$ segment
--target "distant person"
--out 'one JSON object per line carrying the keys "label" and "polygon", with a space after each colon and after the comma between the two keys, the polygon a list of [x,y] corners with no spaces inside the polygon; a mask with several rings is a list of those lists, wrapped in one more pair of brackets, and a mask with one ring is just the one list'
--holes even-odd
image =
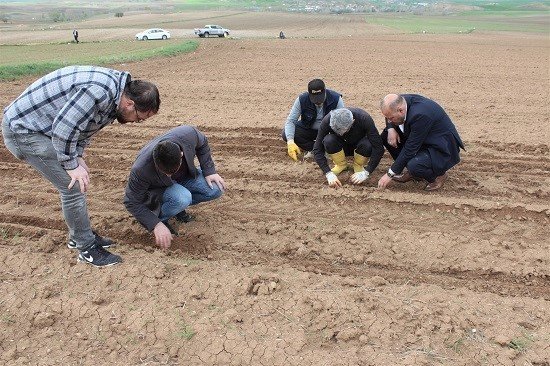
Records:
{"label": "distant person", "polygon": [[407,182],[411,180],[427,180],[425,190],[430,191],[436,190],[442,187],[447,178],[447,171],[460,161],[460,148],[464,149],[463,143],[452,121],[442,107],[435,102],[420,95],[412,94],[388,94],[381,102],[380,107],[387,124],[381,135],[383,143],[395,161],[389,170],[379,181],[378,186],[383,189],[393,180],[400,182]]}
{"label": "distant person", "polygon": [[[14,101],[4,109],[2,128],[4,141],[7,148],[18,159],[26,161],[46,179],[51,182],[60,194],[62,210],[69,233],[68,247],[79,251],[78,260],[100,267],[121,263],[121,258],[104,249],[114,244],[112,240],[102,237],[92,230],[87,208],[86,195],[90,182],[89,169],[84,159],[84,150],[93,135],[116,119],[122,124],[133,122],[140,122],[156,114],[159,110],[160,100],[157,87],[151,83],[139,80],[132,80],[129,73],[100,67],[88,66],[69,66],[50,73],[34,82]],[[27,193],[32,195],[32,189]]]}
{"label": "distant person", "polygon": [[79,37],[78,31],[75,28],[73,31],[73,36],[76,43],[79,43],[78,37]]}
{"label": "distant person", "polygon": [[[348,107],[334,110],[324,117],[321,123],[314,147],[315,160],[325,175],[330,187],[335,188],[343,187],[337,176],[342,172],[350,168],[347,163],[346,156],[353,156],[353,173],[350,179],[352,183],[356,185],[361,184],[368,179],[370,175],[377,167],[384,153],[384,149],[381,138],[372,118],[367,112],[359,108]],[[329,154],[335,166],[330,170],[325,153]],[[364,168],[368,161],[368,166]]]}
{"label": "distant person", "polygon": [[[154,233],[156,244],[163,249],[169,248],[174,235],[178,234],[177,225],[182,222],[190,222],[193,218],[186,210],[188,206],[220,198],[226,188],[224,180],[216,171],[207,139],[205,135],[194,127],[190,126],[180,126],[170,130],[154,139],[141,149],[131,170],[125,192],[124,203],[129,212],[149,231]],[[199,160],[200,168],[195,167],[194,161],[195,157]]]}
{"label": "distant person", "polygon": [[297,162],[302,150],[309,152],[304,155],[304,159],[312,157],[312,151],[319,127],[323,118],[331,111],[335,109],[345,107],[340,93],[325,88],[325,83],[320,79],[313,79],[308,84],[308,91],[301,94],[296,99],[287,118],[282,134],[282,138],[287,144],[287,152],[290,158]]}
{"label": "distant person", "polygon": [[285,39],[286,38],[284,32],[281,30],[279,34],[279,38],[281,39]]}

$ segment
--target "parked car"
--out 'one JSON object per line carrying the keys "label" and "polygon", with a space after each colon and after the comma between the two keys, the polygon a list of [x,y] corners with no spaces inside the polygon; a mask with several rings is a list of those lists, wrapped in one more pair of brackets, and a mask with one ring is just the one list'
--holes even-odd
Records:
{"label": "parked car", "polygon": [[196,28],[194,29],[194,33],[200,37],[207,37],[216,35],[220,37],[225,37],[229,36],[230,30],[222,27],[218,25],[205,25],[205,27],[203,28]]}
{"label": "parked car", "polygon": [[137,40],[149,40],[160,39],[165,40],[170,38],[170,34],[168,31],[158,28],[152,28],[136,34],[135,36]]}

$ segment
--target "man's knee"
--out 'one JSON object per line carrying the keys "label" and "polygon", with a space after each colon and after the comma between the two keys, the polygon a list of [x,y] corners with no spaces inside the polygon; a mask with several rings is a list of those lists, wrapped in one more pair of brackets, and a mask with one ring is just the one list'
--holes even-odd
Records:
{"label": "man's knee", "polygon": [[366,157],[370,157],[372,153],[372,145],[371,145],[367,143],[359,143],[356,148],[355,151],[359,154]]}
{"label": "man's knee", "polygon": [[209,201],[210,200],[214,200],[220,198],[223,194],[223,192],[214,182],[213,187],[213,188],[207,191],[206,195]]}
{"label": "man's knee", "polygon": [[323,142],[323,146],[325,147],[325,151],[330,154],[333,154],[341,150],[342,150],[343,146],[342,144],[334,134],[329,134],[324,137]]}
{"label": "man's knee", "polygon": [[61,197],[62,207],[69,208],[75,210],[83,210],[87,208],[86,200],[86,196],[81,192],[79,183],[77,181],[71,189],[64,187],[61,189],[59,191]]}
{"label": "man's knee", "polygon": [[414,157],[406,166],[408,171],[412,176],[421,178],[422,176],[423,169],[421,169],[419,165],[417,163],[413,162]]}
{"label": "man's knee", "polygon": [[431,168],[431,163],[429,160],[429,156],[424,156],[424,154],[419,154],[412,158],[407,164],[407,169],[412,176],[429,180],[433,176],[433,172]]}
{"label": "man's knee", "polygon": [[185,188],[181,186],[179,187],[175,187],[176,185],[171,186],[173,187],[167,188],[171,190],[165,193],[163,199],[165,203],[169,203],[173,207],[181,208],[181,211],[187,207],[191,204],[192,200],[192,195],[190,191]]}
{"label": "man's knee", "polygon": [[175,200],[175,204],[180,207],[184,208],[189,206],[192,202],[192,195],[190,191],[187,190],[183,191],[183,190],[176,196]]}

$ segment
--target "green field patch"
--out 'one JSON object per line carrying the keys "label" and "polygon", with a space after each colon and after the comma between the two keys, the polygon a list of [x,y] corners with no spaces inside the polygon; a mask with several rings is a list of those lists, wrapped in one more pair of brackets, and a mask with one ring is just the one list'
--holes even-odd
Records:
{"label": "green field patch", "polygon": [[183,10],[189,10],[222,9],[257,9],[266,8],[270,6],[280,7],[284,2],[280,0],[223,0],[219,1],[213,0],[180,0],[173,3],[176,10],[180,11]]}
{"label": "green field patch", "polygon": [[528,17],[534,15],[530,11],[528,16],[524,12],[516,12],[514,16],[494,18],[490,16],[468,16],[468,17],[452,15],[446,16],[431,16],[407,14],[375,15],[366,15],[366,23],[383,26],[401,31],[407,33],[435,33],[439,34],[458,33],[470,33],[473,31],[500,31],[533,32],[542,33],[547,32],[547,27],[543,24],[537,23]]}
{"label": "green field patch", "polygon": [[517,0],[497,0],[499,1],[491,0],[453,0],[452,3],[457,4],[474,6],[490,11],[497,11],[497,12],[513,10],[534,10],[532,9],[541,10],[547,10],[550,6],[550,1],[546,0],[533,1]]}
{"label": "green field patch", "polygon": [[182,53],[193,52],[198,46],[198,42],[188,40],[183,42],[179,40],[151,41],[121,41],[67,43],[60,43],[25,45],[0,45],[0,52],[2,56],[0,63],[0,80],[9,80],[28,75],[42,74],[67,65],[83,64],[104,65],[125,62],[133,62],[155,57],[169,57]]}

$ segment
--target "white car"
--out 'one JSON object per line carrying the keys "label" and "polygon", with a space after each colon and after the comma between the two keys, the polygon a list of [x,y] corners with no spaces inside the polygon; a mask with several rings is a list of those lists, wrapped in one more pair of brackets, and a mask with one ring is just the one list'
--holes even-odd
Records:
{"label": "white car", "polygon": [[138,40],[149,40],[160,39],[165,40],[170,38],[170,34],[168,31],[158,28],[152,28],[136,34],[135,36],[137,41]]}

